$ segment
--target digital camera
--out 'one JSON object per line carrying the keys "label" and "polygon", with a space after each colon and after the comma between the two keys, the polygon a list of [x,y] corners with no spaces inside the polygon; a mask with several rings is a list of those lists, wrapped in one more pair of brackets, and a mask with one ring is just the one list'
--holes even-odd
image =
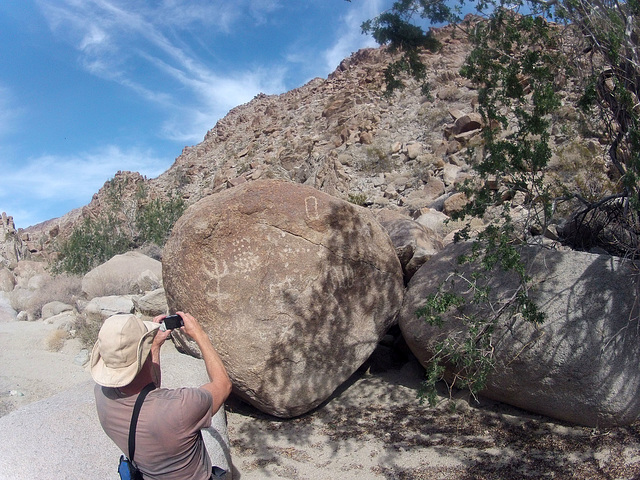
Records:
{"label": "digital camera", "polygon": [[184,322],[181,316],[176,314],[166,316],[163,320],[162,325],[163,330],[170,330],[178,328],[184,326]]}

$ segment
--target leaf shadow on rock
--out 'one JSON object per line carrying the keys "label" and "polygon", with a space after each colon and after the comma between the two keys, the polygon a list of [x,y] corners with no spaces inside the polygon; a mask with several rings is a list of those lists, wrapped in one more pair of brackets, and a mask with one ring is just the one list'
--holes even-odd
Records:
{"label": "leaf shadow on rock", "polygon": [[439,385],[439,404],[433,408],[418,401],[417,393],[423,372],[416,359],[373,372],[361,368],[320,407],[302,416],[285,420],[263,414],[253,407],[234,399],[229,404],[231,423],[230,436],[234,462],[241,472],[251,472],[253,478],[315,478],[310,472],[331,476],[339,475],[348,478],[420,479],[444,478],[454,480],[544,478],[588,478],[592,479],[635,478],[640,472],[640,463],[632,452],[640,446],[640,429],[638,425],[600,430],[559,422],[481,397],[478,404],[463,391],[448,392],[444,384]]}
{"label": "leaf shadow on rock", "polygon": [[[368,369],[385,350],[379,347],[365,365],[353,374],[324,402],[311,412],[286,420],[275,418],[237,401],[230,403],[230,413],[243,418],[229,434],[240,470],[258,471],[263,478],[293,478],[310,465],[322,472],[360,478],[412,479],[442,478],[465,480],[477,479],[564,478],[632,478],[640,473],[640,462],[629,452],[640,446],[640,431],[637,425],[599,429],[577,426],[532,413],[483,397],[476,403],[464,391],[452,391],[452,398],[443,383],[439,385],[440,403],[433,408],[418,401],[417,394],[424,372],[414,359],[401,363],[381,362],[385,367],[379,370]],[[340,315],[339,304],[325,301],[321,287],[313,291],[316,306],[309,312],[298,312],[300,318],[313,319],[320,315]],[[279,362],[291,355],[294,348],[309,348],[311,357],[321,359],[324,349],[332,346],[320,341],[309,346],[282,344],[273,353],[271,361]],[[613,294],[616,301],[626,301],[621,293],[610,292],[602,286],[591,307],[577,301],[584,315],[596,314],[598,302]],[[602,282],[588,270],[570,288],[572,295],[579,299],[581,289],[594,286],[579,283]],[[336,255],[349,240],[349,229],[332,243],[331,255]],[[550,258],[546,263],[548,288],[560,288],[551,279],[557,266]],[[332,326],[334,334],[345,334],[349,331],[343,323]],[[571,361],[584,362],[586,358],[577,351]],[[326,285],[334,280],[328,275],[319,285]],[[586,332],[580,341],[588,341],[593,332]],[[332,368],[340,368],[337,359],[331,358]],[[268,378],[264,381],[284,381],[284,378]],[[365,281],[358,292],[366,294]],[[559,335],[573,335],[568,330]],[[541,343],[542,348],[552,348],[547,344]]]}
{"label": "leaf shadow on rock", "polygon": [[378,247],[366,239],[381,235],[382,231],[373,218],[357,210],[354,206],[345,203],[332,205],[326,219],[328,233],[322,241],[323,257],[318,261],[323,266],[318,277],[303,290],[293,288],[285,291],[282,313],[292,319],[285,333],[272,342],[262,382],[269,389],[287,392],[293,404],[296,396],[300,396],[300,409],[292,405],[285,416],[296,416],[309,410],[309,403],[315,407],[351,376],[356,369],[365,362],[394,320],[402,301],[403,290],[401,267],[389,241],[388,256],[375,251]]}
{"label": "leaf shadow on rock", "polygon": [[[520,354],[513,348],[504,356],[502,364],[512,371],[504,379],[527,378],[529,384],[516,387],[529,389],[540,394],[540,403],[530,405],[534,411],[551,416],[561,415],[563,419],[580,424],[594,426],[607,426],[632,423],[640,412],[640,397],[636,394],[640,388],[640,373],[635,366],[640,355],[637,266],[633,262],[606,255],[595,255],[578,252],[561,252],[531,247],[524,253],[530,276],[534,279],[531,291],[532,298],[548,317],[538,330],[519,319],[513,321],[505,336],[519,338]],[[503,383],[498,387],[504,391],[514,391],[514,387]],[[499,383],[499,373],[493,377]],[[516,345],[511,338],[507,344]]]}
{"label": "leaf shadow on rock", "polygon": [[[640,411],[640,400],[635,393],[640,387],[640,376],[633,359],[640,356],[637,295],[638,276],[634,264],[610,257],[587,254],[582,252],[562,252],[536,247],[528,247],[522,253],[528,273],[533,279],[528,287],[531,298],[547,316],[541,326],[533,325],[504,306],[514,298],[519,282],[515,274],[498,271],[488,272],[487,281],[490,301],[478,304],[469,301],[474,294],[467,281],[478,268],[472,264],[457,264],[458,255],[467,253],[470,246],[462,244],[450,247],[430,261],[427,268],[418,272],[410,283],[399,322],[408,341],[422,362],[428,361],[436,344],[443,339],[469,331],[462,318],[491,319],[500,314],[492,334],[493,355],[496,362],[495,372],[489,376],[483,395],[541,414],[584,425],[597,426],[631,423]],[[469,302],[443,316],[443,327],[429,326],[415,315],[416,310],[425,304],[427,297],[444,287],[464,296]]]}

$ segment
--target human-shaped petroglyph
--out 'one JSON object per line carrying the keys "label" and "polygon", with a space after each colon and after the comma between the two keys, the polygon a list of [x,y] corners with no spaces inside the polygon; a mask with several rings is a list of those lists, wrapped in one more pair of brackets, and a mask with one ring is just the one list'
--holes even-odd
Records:
{"label": "human-shaped petroglyph", "polygon": [[221,280],[230,274],[226,261],[222,260],[222,270],[217,260],[213,259],[213,268],[211,269],[205,266],[203,270],[207,273],[209,280],[208,284],[214,283],[213,288],[207,288],[206,295],[216,302],[218,307],[221,308],[221,300],[229,298],[230,295],[222,292],[221,285]]}

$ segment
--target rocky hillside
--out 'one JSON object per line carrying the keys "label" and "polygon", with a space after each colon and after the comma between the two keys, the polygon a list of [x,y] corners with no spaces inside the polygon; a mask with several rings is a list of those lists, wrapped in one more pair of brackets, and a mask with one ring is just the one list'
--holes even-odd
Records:
{"label": "rocky hillside", "polygon": [[[170,168],[156,179],[146,179],[136,173],[119,172],[94,197],[90,204],[82,209],[27,229],[25,238],[33,254],[47,253],[53,237],[65,234],[83,216],[96,215],[106,206],[109,186],[120,185],[123,199],[132,198],[138,185],[144,185],[153,197],[177,192],[189,205],[205,196],[256,179],[279,178],[309,185],[333,195],[378,209],[383,208],[398,209],[415,218],[427,207],[446,213],[460,207],[461,196],[456,194],[456,184],[470,175],[468,146],[479,145],[480,119],[475,110],[477,90],[458,74],[470,46],[461,39],[452,37],[452,27],[444,27],[438,33],[443,46],[437,53],[424,54],[431,91],[428,97],[422,94],[418,85],[409,82],[406,89],[388,98],[383,95],[385,89],[383,71],[391,56],[384,48],[361,50],[350,56],[326,79],[316,78],[303,86],[280,95],[258,95],[248,103],[234,108],[210,130],[200,144],[185,148]],[[588,154],[596,159],[602,149],[596,140],[579,137],[569,123],[579,121],[579,114],[569,105],[558,110],[555,138],[556,164],[563,168],[576,155]],[[566,177],[575,178],[575,172]]]}

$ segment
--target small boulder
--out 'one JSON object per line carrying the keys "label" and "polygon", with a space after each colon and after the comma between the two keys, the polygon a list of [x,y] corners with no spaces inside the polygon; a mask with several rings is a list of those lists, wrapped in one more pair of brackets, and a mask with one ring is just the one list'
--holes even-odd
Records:
{"label": "small boulder", "polygon": [[164,290],[163,288],[159,288],[152,291],[141,297],[133,298],[133,302],[137,311],[146,316],[150,317],[154,317],[158,315],[166,314],[168,309]]}
{"label": "small boulder", "polygon": [[16,281],[14,274],[6,267],[0,267],[0,291],[5,292],[10,292],[14,289]]}
{"label": "small boulder", "polygon": [[460,134],[462,133],[481,129],[483,125],[482,117],[478,112],[473,112],[468,114],[464,114],[456,118],[454,125],[454,134]]}
{"label": "small boulder", "polygon": [[134,309],[133,296],[121,296],[111,295],[113,296],[95,297],[89,302],[83,311],[84,314],[89,318],[95,321],[101,321],[113,315],[120,313],[133,313]]}
{"label": "small boulder", "polygon": [[459,212],[467,205],[468,201],[467,197],[464,193],[458,192],[460,193],[455,193],[447,198],[444,202],[443,207],[443,213],[449,216],[455,213]]}
{"label": "small boulder", "polygon": [[416,222],[422,225],[430,230],[440,234],[445,231],[445,223],[450,217],[443,213],[432,208],[421,209],[421,213],[416,220]]}
{"label": "small boulder", "polygon": [[23,288],[28,288],[29,281],[32,277],[46,273],[47,264],[40,262],[29,260],[22,260],[17,263],[14,273],[16,280],[16,286]]}
{"label": "small boulder", "polygon": [[415,143],[409,143],[407,146],[407,157],[410,159],[416,159],[423,151],[423,149],[422,144],[414,142]]}
{"label": "small boulder", "polygon": [[405,283],[407,283],[415,273],[429,258],[440,250],[442,246],[438,240],[435,232],[404,215],[398,212],[386,209],[381,209],[375,216],[389,235],[398,255],[403,268]]}
{"label": "small boulder", "polygon": [[77,318],[76,314],[72,311],[65,311],[55,315],[47,318],[44,322],[46,324],[51,324],[55,326],[59,330],[63,330],[69,332],[75,328],[77,322]]}
{"label": "small boulder", "polygon": [[41,310],[41,318],[44,320],[57,315],[64,312],[73,311],[74,307],[65,303],[58,301],[53,301],[44,305]]}

